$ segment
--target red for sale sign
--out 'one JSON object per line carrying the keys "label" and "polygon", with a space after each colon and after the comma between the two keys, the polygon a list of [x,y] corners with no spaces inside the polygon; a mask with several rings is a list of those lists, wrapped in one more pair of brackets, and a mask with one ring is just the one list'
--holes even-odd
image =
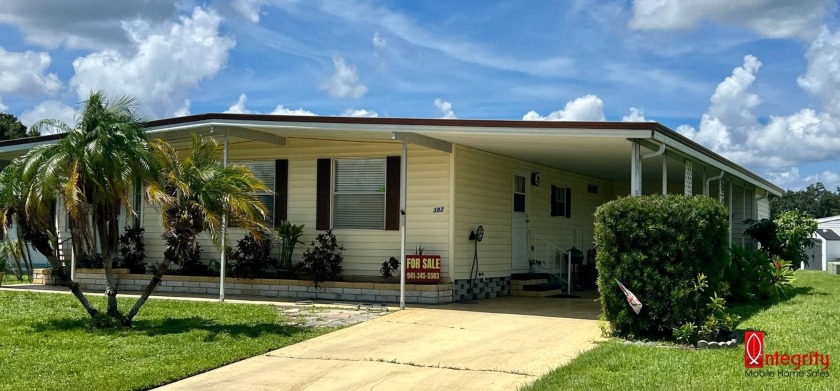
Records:
{"label": "red for sale sign", "polygon": [[406,255],[406,282],[411,283],[436,283],[440,282],[441,263],[441,259],[439,255]]}

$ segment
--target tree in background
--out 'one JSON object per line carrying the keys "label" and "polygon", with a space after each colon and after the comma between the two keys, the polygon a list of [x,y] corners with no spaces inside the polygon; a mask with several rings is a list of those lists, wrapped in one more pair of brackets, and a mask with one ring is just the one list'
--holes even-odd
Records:
{"label": "tree in background", "polygon": [[840,215],[840,186],[835,193],[827,189],[822,182],[817,182],[802,190],[787,190],[781,197],[773,198],[771,202],[771,213],[774,218],[782,213],[787,211],[798,210],[816,219],[831,216]]}
{"label": "tree in background", "polygon": [[795,210],[790,210],[779,213],[774,219],[762,219],[758,221],[751,221],[752,225],[744,232],[761,245],[761,249],[772,259],[779,259],[791,262],[793,269],[798,269],[800,264],[804,262],[807,266],[809,257],[805,254],[805,249],[813,246],[812,235],[817,231],[817,222],[806,213]]}
{"label": "tree in background", "polygon": [[0,113],[0,140],[9,140],[27,137],[35,137],[40,135],[39,130],[31,129],[27,130],[27,127],[21,123],[15,115],[6,113]]}

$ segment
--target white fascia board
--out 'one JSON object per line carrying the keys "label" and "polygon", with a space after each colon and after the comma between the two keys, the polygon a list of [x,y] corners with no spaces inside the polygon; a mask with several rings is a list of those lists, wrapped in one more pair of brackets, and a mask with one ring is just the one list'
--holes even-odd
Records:
{"label": "white fascia board", "polygon": [[27,151],[34,148],[39,146],[44,145],[56,144],[59,140],[49,140],[45,141],[6,146],[0,147],[0,153]]}
{"label": "white fascia board", "polygon": [[469,135],[491,135],[526,137],[550,136],[600,138],[652,138],[653,134],[651,130],[550,128],[490,127],[413,125],[328,123],[313,123],[270,121],[233,120],[205,120],[191,123],[173,126],[166,125],[147,129],[148,132],[153,133],[187,129],[204,128],[211,126],[219,126],[284,129],[335,130],[360,131],[383,134],[389,140],[393,132],[421,133],[434,138],[436,134]]}
{"label": "white fascia board", "polygon": [[400,140],[408,143],[409,144],[419,145],[428,148],[433,149],[447,153],[452,153],[452,144],[448,142],[431,137],[426,136],[415,133],[397,132],[392,132],[392,140]]}
{"label": "white fascia board", "polygon": [[823,223],[828,222],[839,220],[840,220],[840,215],[836,216],[831,216],[818,219],[814,219],[819,223]]}
{"label": "white fascia board", "polygon": [[783,195],[778,189],[772,188],[750,176],[745,174],[735,167],[710,157],[705,154],[666,135],[655,131],[654,138],[655,140],[666,145],[671,148],[689,157],[697,160],[709,166],[725,171],[727,174],[732,175],[758,188],[764,189],[777,196]]}

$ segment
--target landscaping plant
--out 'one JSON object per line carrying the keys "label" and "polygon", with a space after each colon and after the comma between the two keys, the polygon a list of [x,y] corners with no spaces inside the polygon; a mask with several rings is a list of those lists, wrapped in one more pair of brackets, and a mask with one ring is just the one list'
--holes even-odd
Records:
{"label": "landscaping plant", "polygon": [[707,293],[708,283],[706,276],[702,273],[697,275],[696,280],[691,284],[689,298],[693,306],[692,319],[673,329],[673,335],[678,342],[695,345],[699,340],[713,341],[726,340],[731,339],[735,324],[741,319],[736,315],[727,313],[725,299],[714,293],[710,297]]}
{"label": "landscaping plant", "polygon": [[278,261],[270,257],[272,244],[271,239],[264,231],[255,233],[247,233],[243,239],[237,241],[236,247],[228,250],[228,258],[231,271],[231,277],[242,278],[255,278],[264,277],[266,270]]}
{"label": "landscaping plant", "polygon": [[[707,320],[707,312],[697,310],[696,291],[692,290],[699,274],[704,274],[703,295],[713,297],[722,287],[724,270],[728,263],[728,213],[721,203],[711,198],[702,196],[688,197],[673,195],[665,196],[658,195],[622,198],[602,205],[595,212],[595,241],[597,257],[598,285],[601,297],[602,315],[614,335],[629,338],[674,339],[674,330],[691,321],[699,327]],[[616,280],[621,281],[644,305],[638,316],[628,305],[626,298],[616,284]]]}
{"label": "landscaping plant", "polygon": [[160,166],[160,172],[157,178],[149,184],[147,192],[152,203],[159,205],[164,230],[163,237],[165,242],[164,259],[141,296],[126,316],[125,324],[129,324],[159,283],[172,262],[182,266],[189,258],[198,245],[198,235],[206,231],[217,248],[222,248],[223,223],[246,229],[250,232],[267,228],[264,223],[267,210],[254,192],[267,190],[265,184],[260,181],[248,167],[236,164],[223,164],[219,158],[219,146],[214,140],[193,134],[192,147],[187,156],[182,156],[173,146],[161,141],[151,143],[155,158]]}
{"label": "landscaping plant", "polygon": [[304,225],[295,225],[288,221],[282,221],[279,226],[276,227],[276,231],[281,241],[281,252],[278,267],[284,269],[291,269],[294,250],[303,243],[300,239],[303,235]]}
{"label": "landscaping plant", "polygon": [[344,249],[342,246],[338,245],[336,238],[331,229],[317,235],[314,241],[311,242],[311,247],[306,250],[303,254],[303,261],[298,264],[296,270],[300,276],[311,279],[317,288],[321,282],[331,280],[337,280],[341,278],[343,257],[341,253]]}
{"label": "landscaping plant", "polygon": [[400,265],[400,261],[394,257],[390,257],[389,260],[383,262],[381,267],[380,272],[383,278],[387,279],[393,276],[399,272]]}
{"label": "landscaping plant", "polygon": [[142,274],[146,273],[145,257],[144,228],[140,227],[125,227],[125,232],[119,237],[120,267],[129,269],[131,273]]}
{"label": "landscaping plant", "polygon": [[813,246],[812,236],[817,231],[817,223],[813,218],[797,210],[782,211],[774,220],[764,219],[750,222],[751,226],[744,233],[758,242],[761,250],[768,254],[771,259],[780,259],[790,261],[792,269],[797,270],[801,263],[808,264],[809,257],[804,250]]}

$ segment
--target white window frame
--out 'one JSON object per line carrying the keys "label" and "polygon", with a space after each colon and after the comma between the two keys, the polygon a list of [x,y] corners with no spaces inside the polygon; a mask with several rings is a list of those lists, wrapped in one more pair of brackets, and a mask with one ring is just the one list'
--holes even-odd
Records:
{"label": "white window frame", "polygon": [[276,192],[275,194],[276,182],[275,184],[277,174],[275,160],[271,159],[250,159],[248,160],[239,160],[231,161],[232,164],[242,165],[248,167],[254,172],[254,164],[267,164],[267,166],[271,172],[271,180],[272,186],[266,186],[269,188],[265,191],[254,192],[257,197],[270,197],[270,203],[264,203],[269,213],[265,221],[269,223],[274,223],[276,212],[274,209],[274,203],[276,199]]}
{"label": "white window frame", "polygon": [[[347,157],[331,158],[331,164],[330,187],[330,226],[336,229],[361,230],[373,230],[384,231],[387,218],[387,156],[362,156],[360,157]],[[345,227],[337,226],[335,219],[336,205],[335,201],[336,189],[337,162],[343,160],[380,160],[384,166],[385,174],[382,185],[384,191],[373,193],[374,192],[358,194],[382,194],[382,206],[383,216],[381,226],[375,227]]]}

